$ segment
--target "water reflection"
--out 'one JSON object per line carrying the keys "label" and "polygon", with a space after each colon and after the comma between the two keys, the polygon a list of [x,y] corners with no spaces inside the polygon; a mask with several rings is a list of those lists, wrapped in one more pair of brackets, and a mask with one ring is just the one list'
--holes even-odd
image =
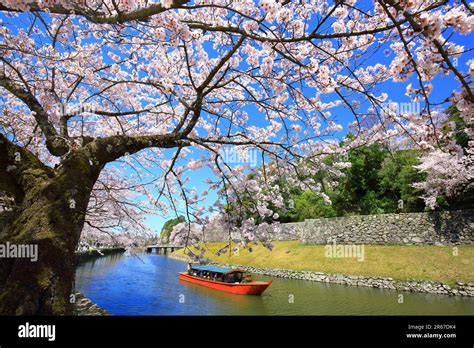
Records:
{"label": "water reflection", "polygon": [[266,304],[262,297],[263,296],[248,296],[238,295],[220,291],[218,291],[195,284],[179,280],[179,283],[185,286],[191,299],[200,299],[204,296],[206,298],[212,298],[213,301],[217,301],[221,303],[226,304],[230,307],[229,312],[225,311],[220,315],[264,315],[269,314]]}

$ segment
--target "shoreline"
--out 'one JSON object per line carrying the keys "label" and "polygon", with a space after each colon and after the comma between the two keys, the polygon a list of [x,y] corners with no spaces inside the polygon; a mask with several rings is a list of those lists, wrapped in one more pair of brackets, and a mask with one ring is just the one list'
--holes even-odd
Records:
{"label": "shoreline", "polygon": [[[465,297],[474,297],[474,283],[456,282],[455,288],[437,281],[419,280],[399,281],[389,277],[371,277],[354,275],[332,274],[322,272],[264,268],[234,264],[222,264],[211,262],[213,264],[235,268],[239,268],[251,273],[288,279],[314,281],[318,282],[329,283],[352,286],[360,286],[399,291],[424,293]],[[187,262],[189,258],[171,254],[166,255],[174,259]]]}
{"label": "shoreline", "polygon": [[82,293],[76,291],[74,294],[75,298],[74,309],[74,316],[111,316],[111,314],[106,310],[100,307],[96,304],[92,302],[89,298],[85,297]]}
{"label": "shoreline", "polygon": [[91,249],[87,251],[76,252],[76,265],[78,265],[91,260],[113,254],[122,253],[123,253],[127,250],[124,248],[106,248],[102,249]]}

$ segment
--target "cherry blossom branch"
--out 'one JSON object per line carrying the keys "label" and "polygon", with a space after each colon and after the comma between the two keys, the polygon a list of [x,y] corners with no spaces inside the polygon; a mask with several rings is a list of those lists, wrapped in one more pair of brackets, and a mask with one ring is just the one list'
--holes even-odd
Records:
{"label": "cherry blossom branch", "polygon": [[162,3],[153,4],[133,10],[124,10],[116,9],[116,15],[110,15],[104,12],[90,8],[85,5],[86,1],[65,1],[62,3],[55,3],[51,5],[33,1],[29,2],[25,5],[16,1],[6,1],[4,0],[0,2],[0,11],[21,12],[41,12],[46,11],[50,13],[65,15],[72,14],[83,16],[93,23],[102,24],[122,24],[127,22],[147,20],[151,16],[161,13],[170,9],[179,8],[190,0],[174,0],[167,6],[163,6]]}
{"label": "cherry blossom branch", "polygon": [[[33,113],[35,119],[46,139],[46,144],[51,154],[58,156],[64,155],[69,150],[69,146],[65,138],[59,136],[53,125],[49,121],[48,116],[44,111],[42,107],[30,90],[19,85],[6,76],[5,73],[0,71],[0,85],[10,92],[25,103]],[[24,81],[26,88],[28,85]],[[5,62],[2,58],[1,60]]]}
{"label": "cherry blossom branch", "polygon": [[155,147],[160,148],[170,148],[188,146],[190,145],[188,141],[178,138],[173,134],[165,134],[161,135],[139,136],[130,136],[122,135],[112,136],[105,138],[98,138],[87,144],[86,148],[90,153],[93,159],[99,163],[104,164],[111,162],[127,154],[130,155],[147,148],[151,148]]}

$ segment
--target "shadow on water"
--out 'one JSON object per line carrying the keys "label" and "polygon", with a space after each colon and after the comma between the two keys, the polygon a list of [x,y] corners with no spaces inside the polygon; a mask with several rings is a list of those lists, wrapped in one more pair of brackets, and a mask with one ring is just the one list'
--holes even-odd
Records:
{"label": "shadow on water", "polygon": [[223,311],[220,315],[265,315],[270,314],[265,306],[265,302],[262,298],[262,296],[252,296],[238,295],[215,290],[207,288],[206,287],[179,280],[179,282],[185,286],[189,294],[191,294],[193,298],[199,298],[203,296],[212,298],[213,301],[217,301],[229,307],[227,312]]}
{"label": "shadow on water", "polygon": [[[283,279],[256,275],[257,280],[273,280],[273,284],[260,296],[235,295],[178,280],[178,273],[186,270],[186,263],[162,255],[144,254],[138,257],[117,254],[93,260],[78,266],[76,273],[76,287],[93,301],[115,315],[474,315],[474,299],[414,293],[296,280]],[[399,294],[403,294],[403,303],[399,303]]]}

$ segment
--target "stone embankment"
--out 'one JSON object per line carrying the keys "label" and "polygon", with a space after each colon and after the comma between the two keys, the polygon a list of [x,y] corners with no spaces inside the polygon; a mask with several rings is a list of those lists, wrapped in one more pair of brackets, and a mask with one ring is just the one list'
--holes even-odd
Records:
{"label": "stone embankment", "polygon": [[95,304],[89,299],[82,294],[78,292],[74,293],[75,301],[75,305],[74,314],[78,316],[109,316],[110,314],[104,309],[99,307]]}
{"label": "stone embankment", "polygon": [[248,266],[238,265],[230,265],[231,267],[243,269],[252,273],[284,278],[332,283],[356,286],[361,286],[402,291],[429,293],[457,296],[467,296],[474,297],[474,283],[467,283],[457,282],[454,287],[434,281],[421,281],[417,280],[403,281],[398,281],[388,277],[373,277],[333,274],[329,274],[321,272],[303,271],[276,269],[266,269]]}
{"label": "stone embankment", "polygon": [[122,253],[126,251],[124,248],[108,248],[106,249],[93,249],[86,251],[77,252],[76,255],[76,260],[77,264],[78,264],[97,258],[113,254]]}
{"label": "stone embankment", "polygon": [[[280,229],[271,235],[271,240],[298,240],[304,244],[317,244],[322,245],[334,242],[341,244],[367,244],[390,245],[433,245],[442,246],[447,245],[474,244],[474,209],[468,210],[410,213],[398,213],[371,215],[359,215],[340,217],[312,219],[307,219],[301,222],[283,223],[279,225]],[[215,223],[205,228],[205,242],[230,240],[228,231]],[[239,238],[238,232],[234,237]]]}

